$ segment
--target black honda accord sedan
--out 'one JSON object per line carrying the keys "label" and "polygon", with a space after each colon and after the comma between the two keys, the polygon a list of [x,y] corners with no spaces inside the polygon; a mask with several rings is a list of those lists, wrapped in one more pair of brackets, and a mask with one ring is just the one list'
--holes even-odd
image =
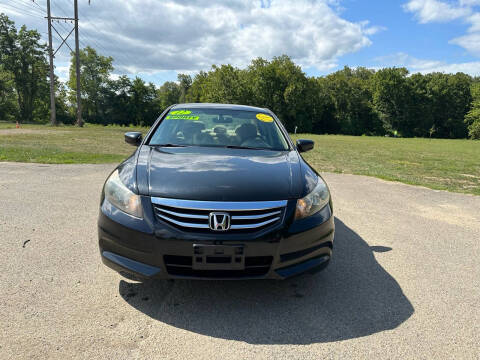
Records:
{"label": "black honda accord sedan", "polygon": [[126,142],[138,147],[132,156],[119,165],[106,180],[102,194],[98,224],[99,245],[103,263],[126,276],[147,279],[184,278],[205,279],[252,279],[260,278],[283,279],[308,271],[317,271],[326,267],[332,255],[334,228],[332,201],[325,181],[299,154],[313,148],[313,141],[299,139],[294,145],[278,118],[270,110],[248,106],[217,104],[178,104],[170,107],[162,114],[143,139],[141,133],[131,132],[125,134]]}

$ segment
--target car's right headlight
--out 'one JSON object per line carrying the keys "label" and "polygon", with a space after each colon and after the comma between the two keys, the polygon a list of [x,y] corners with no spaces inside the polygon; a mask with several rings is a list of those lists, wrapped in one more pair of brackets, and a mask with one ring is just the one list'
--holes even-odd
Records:
{"label": "car's right headlight", "polygon": [[143,212],[141,204],[141,200],[140,196],[134,193],[127,188],[122,182],[120,178],[117,170],[115,170],[108,179],[105,184],[104,190],[105,198],[113,205],[117,208],[126,213],[133,216],[139,218],[143,218]]}
{"label": "car's right headlight", "polygon": [[302,198],[297,200],[296,210],[295,215],[295,220],[302,219],[307,217],[313,215],[319,211],[329,203],[330,195],[328,188],[326,184],[321,177],[318,177],[318,182],[314,189],[306,196]]}

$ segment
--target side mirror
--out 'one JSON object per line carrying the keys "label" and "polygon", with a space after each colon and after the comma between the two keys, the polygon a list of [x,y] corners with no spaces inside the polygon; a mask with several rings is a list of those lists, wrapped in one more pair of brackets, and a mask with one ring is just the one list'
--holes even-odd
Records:
{"label": "side mirror", "polygon": [[138,132],[128,132],[124,134],[125,142],[131,145],[135,146],[139,146],[142,140],[142,133]]}
{"label": "side mirror", "polygon": [[306,152],[312,150],[314,147],[314,141],[305,139],[300,139],[296,141],[296,146],[299,152]]}

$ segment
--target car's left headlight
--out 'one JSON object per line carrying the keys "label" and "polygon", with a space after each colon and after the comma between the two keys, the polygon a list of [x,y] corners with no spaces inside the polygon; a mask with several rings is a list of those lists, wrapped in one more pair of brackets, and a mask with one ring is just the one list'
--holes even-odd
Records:
{"label": "car's left headlight", "polygon": [[104,191],[106,199],[113,205],[122,211],[128,214],[139,218],[143,218],[143,212],[141,204],[141,200],[140,196],[135,194],[126,187],[122,182],[119,177],[118,170],[115,170],[108,179],[105,184]]}
{"label": "car's left headlight", "polygon": [[302,198],[297,200],[296,210],[295,215],[295,220],[302,219],[307,217],[313,215],[319,211],[329,203],[330,195],[329,190],[326,184],[322,179],[323,178],[318,177],[318,182],[313,191],[306,196]]}

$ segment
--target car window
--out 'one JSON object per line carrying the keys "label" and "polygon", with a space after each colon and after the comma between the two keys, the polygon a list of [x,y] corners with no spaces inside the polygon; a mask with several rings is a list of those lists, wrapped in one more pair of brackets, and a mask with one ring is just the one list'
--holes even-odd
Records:
{"label": "car window", "polygon": [[275,150],[288,150],[288,143],[272,116],[266,113],[253,111],[221,109],[195,108],[174,108],[166,115],[153,134],[149,142],[150,145],[162,145],[166,144],[173,145],[200,146],[234,146]]}

